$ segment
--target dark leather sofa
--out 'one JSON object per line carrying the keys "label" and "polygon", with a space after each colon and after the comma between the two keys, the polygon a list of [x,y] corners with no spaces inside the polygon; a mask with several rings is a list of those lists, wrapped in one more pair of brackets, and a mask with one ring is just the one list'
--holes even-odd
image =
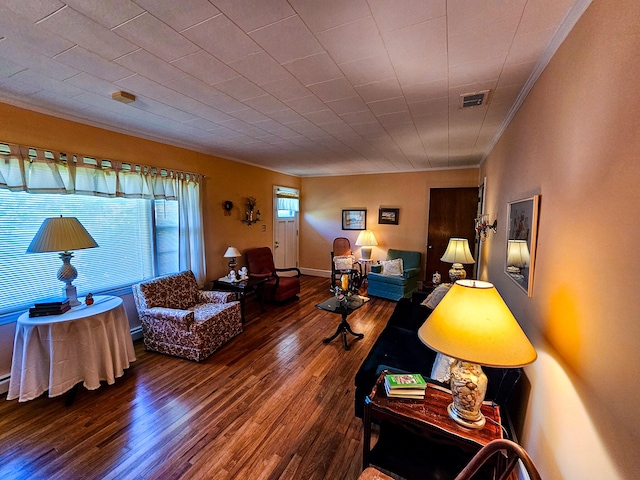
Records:
{"label": "dark leather sofa", "polygon": [[[417,332],[432,310],[420,303],[428,296],[422,292],[416,292],[411,299],[406,298],[400,299],[386,325],[361,365],[355,377],[355,415],[363,419],[365,400],[382,370],[419,373],[430,382],[439,384],[448,388],[448,384],[444,384],[429,378],[437,353],[424,345],[418,337]],[[423,439],[414,432],[402,431],[398,426],[382,423],[380,427],[378,442],[372,452],[372,460],[375,464],[401,475],[406,479],[419,478],[445,479],[454,477],[472,456],[466,452],[457,451],[448,445],[443,445],[430,439]],[[506,437],[512,440],[516,440],[506,406],[522,373],[521,369],[507,369],[483,367],[488,379],[488,389],[485,399],[494,401],[501,406],[501,415],[506,426]],[[418,460],[406,461],[407,455]],[[402,456],[405,460],[399,461]]]}

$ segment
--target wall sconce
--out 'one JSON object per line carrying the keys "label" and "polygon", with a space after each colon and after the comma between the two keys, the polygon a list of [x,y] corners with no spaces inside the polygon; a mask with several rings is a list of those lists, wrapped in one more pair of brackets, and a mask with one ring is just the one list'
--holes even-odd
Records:
{"label": "wall sconce", "polygon": [[494,220],[493,224],[489,225],[488,214],[482,214],[477,218],[475,220],[475,229],[480,240],[481,241],[486,240],[489,231],[493,231],[495,235],[497,232],[497,219]]}
{"label": "wall sconce", "polygon": [[250,226],[255,223],[261,221],[260,216],[260,211],[256,209],[257,201],[255,197],[249,196],[246,203],[247,209],[245,213],[245,219],[242,220],[243,223],[247,223]]}

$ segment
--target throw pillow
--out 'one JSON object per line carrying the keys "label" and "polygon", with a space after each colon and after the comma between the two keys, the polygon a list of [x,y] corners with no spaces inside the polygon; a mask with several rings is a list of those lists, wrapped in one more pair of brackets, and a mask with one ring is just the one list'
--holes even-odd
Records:
{"label": "throw pillow", "polygon": [[353,268],[353,257],[349,256],[334,256],[334,261],[335,269],[338,270],[349,270]]}
{"label": "throw pillow", "polygon": [[452,285],[453,284],[448,283],[442,284],[436,287],[433,292],[428,295],[426,299],[422,303],[422,304],[433,310],[439,304],[442,299],[448,292]]}
{"label": "throw pillow", "polygon": [[433,365],[431,373],[430,378],[438,381],[444,383],[448,383],[450,380],[450,368],[451,364],[455,361],[455,359],[437,352],[436,358]]}
{"label": "throw pillow", "polygon": [[403,272],[403,263],[402,258],[392,259],[394,260],[381,261],[382,267],[382,275],[402,276]]}

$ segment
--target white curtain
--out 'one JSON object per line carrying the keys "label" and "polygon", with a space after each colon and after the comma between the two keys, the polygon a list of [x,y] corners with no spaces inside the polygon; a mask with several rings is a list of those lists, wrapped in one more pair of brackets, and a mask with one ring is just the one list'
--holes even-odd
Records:
{"label": "white curtain", "polygon": [[0,188],[35,193],[81,194],[94,196],[178,200],[179,204],[179,226],[180,270],[189,269],[193,271],[201,287],[206,279],[202,210],[200,188],[203,177],[195,174],[152,167],[91,158],[75,154],[68,154],[10,144],[0,144]]}
{"label": "white curtain", "polygon": [[177,181],[178,185],[179,224],[180,236],[179,253],[180,251],[179,260],[180,270],[192,270],[201,288],[206,280],[206,272],[204,260],[205,256],[203,226],[203,221],[199,183],[191,182],[182,178]]}
{"label": "white curtain", "polygon": [[299,193],[292,191],[285,191],[279,188],[276,194],[277,204],[277,210],[286,210],[298,212],[299,210]]}

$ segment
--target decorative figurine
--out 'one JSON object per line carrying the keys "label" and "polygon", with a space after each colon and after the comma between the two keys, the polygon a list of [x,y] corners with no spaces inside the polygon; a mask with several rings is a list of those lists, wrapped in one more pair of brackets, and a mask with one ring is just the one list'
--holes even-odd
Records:
{"label": "decorative figurine", "polygon": [[236,274],[235,270],[231,270],[228,276],[231,281],[235,282],[236,280]]}
{"label": "decorative figurine", "polygon": [[239,276],[241,280],[246,280],[248,277],[248,271],[246,266],[243,266],[239,271]]}
{"label": "decorative figurine", "polygon": [[92,293],[88,293],[85,298],[85,304],[88,306],[92,305],[94,302],[93,295]]}

